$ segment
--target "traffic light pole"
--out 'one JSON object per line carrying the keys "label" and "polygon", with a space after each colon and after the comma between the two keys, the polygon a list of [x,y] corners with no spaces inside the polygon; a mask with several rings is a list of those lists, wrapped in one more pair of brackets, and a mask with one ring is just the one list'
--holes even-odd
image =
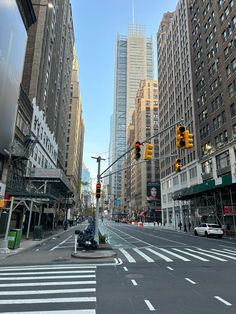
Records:
{"label": "traffic light pole", "polygon": [[[95,223],[95,234],[94,238],[95,240],[98,244],[99,246],[99,231],[98,227],[99,211],[99,199],[97,196],[96,201],[96,206]],[[99,157],[90,157],[97,160],[98,166],[97,179],[97,183],[100,183],[101,176],[100,175],[100,168],[101,160],[105,160],[106,159],[102,159],[100,155]]]}

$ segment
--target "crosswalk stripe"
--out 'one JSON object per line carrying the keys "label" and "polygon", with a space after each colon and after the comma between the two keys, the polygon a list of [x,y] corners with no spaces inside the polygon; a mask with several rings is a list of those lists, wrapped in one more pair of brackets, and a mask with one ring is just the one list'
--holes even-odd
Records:
{"label": "crosswalk stripe", "polygon": [[0,287],[24,287],[43,286],[53,286],[76,285],[81,285],[96,284],[96,281],[65,281],[61,282],[42,282],[24,283],[18,283],[8,284],[10,283],[4,284],[0,284]]}
{"label": "crosswalk stripe", "polygon": [[[230,259],[236,260],[236,257],[230,256],[225,254],[214,252],[211,253],[221,256],[226,257]],[[198,249],[198,250],[203,251],[205,252],[206,250],[199,248]]]}
{"label": "crosswalk stripe", "polygon": [[206,259],[198,256],[194,254],[183,251],[175,248],[171,248],[174,250],[182,253],[193,257],[202,261],[208,261],[208,262],[210,261]]}
{"label": "crosswalk stripe", "polygon": [[187,262],[187,261],[191,261],[190,260],[180,255],[170,251],[163,248],[159,248],[159,250],[163,250],[162,251],[167,253],[180,259]]}
{"label": "crosswalk stripe", "polygon": [[236,252],[233,252],[229,250],[224,249],[224,250],[211,249],[214,251],[216,251],[229,254],[234,255],[236,255]]}
{"label": "crosswalk stripe", "polygon": [[1,314],[96,314],[96,310],[92,309],[84,309],[80,310],[66,310],[58,311],[60,310],[52,311],[39,311],[15,312],[1,312]]}
{"label": "crosswalk stripe", "polygon": [[154,260],[141,251],[137,248],[133,248],[133,250],[141,256],[146,260],[148,261],[146,262],[154,262]]}
{"label": "crosswalk stripe", "polygon": [[186,251],[187,250],[191,252],[197,253],[202,255],[207,256],[212,258],[223,262],[227,261],[227,260],[214,256],[213,255],[202,252],[199,252],[195,250],[189,249],[187,247]]}
{"label": "crosswalk stripe", "polygon": [[97,267],[98,266],[94,266],[76,265],[46,265],[45,267],[43,266],[32,266],[12,267],[0,267],[0,272],[9,271],[27,270],[52,270],[57,269],[55,270],[62,269],[85,269],[83,268],[90,269],[96,269]]}
{"label": "crosswalk stripe", "polygon": [[1,296],[8,295],[32,295],[36,294],[40,295],[45,294],[51,294],[70,293],[79,293],[92,292],[96,292],[96,289],[94,288],[87,288],[83,289],[72,289],[48,290],[39,290],[15,291],[1,291],[0,294]]}
{"label": "crosswalk stripe", "polygon": [[68,271],[64,270],[66,271],[55,271],[39,272],[36,271],[32,272],[23,272],[15,273],[13,272],[9,273],[4,273],[0,274],[0,276],[4,276],[8,275],[12,276],[19,275],[32,275],[37,274],[39,275],[44,274],[42,275],[51,274],[78,274],[91,273],[95,273],[95,270],[89,270],[75,271],[77,270],[72,271]]}
{"label": "crosswalk stripe", "polygon": [[135,259],[124,249],[123,248],[119,248],[119,249],[121,252],[127,259],[130,263],[136,263]]}
{"label": "crosswalk stripe", "polygon": [[166,256],[162,254],[157,252],[150,248],[147,248],[145,249],[156,255],[160,257],[166,261],[169,262],[173,262],[173,260]]}
{"label": "crosswalk stripe", "polygon": [[232,254],[236,254],[236,251],[234,250],[224,249],[224,251],[231,252]]}
{"label": "crosswalk stripe", "polygon": [[0,281],[11,280],[30,280],[47,279],[64,279],[75,278],[73,279],[80,278],[94,278],[97,276],[95,275],[71,275],[69,276],[39,276],[21,277],[17,277],[11,278],[13,277],[8,277],[0,278]]}
{"label": "crosswalk stripe", "polygon": [[0,304],[4,305],[5,304],[12,304],[10,305],[17,304],[33,304],[52,303],[73,303],[82,302],[96,302],[96,297],[78,297],[74,298],[56,298],[38,299],[18,299],[4,300],[0,300]]}

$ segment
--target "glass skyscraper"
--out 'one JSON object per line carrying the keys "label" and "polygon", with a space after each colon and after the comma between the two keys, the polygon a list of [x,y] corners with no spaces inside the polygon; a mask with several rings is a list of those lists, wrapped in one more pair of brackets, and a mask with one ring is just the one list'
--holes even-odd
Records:
{"label": "glass skyscraper", "polygon": [[[131,24],[129,27],[127,36],[121,36],[118,34],[117,38],[115,56],[115,68],[114,91],[113,127],[112,138],[112,150],[111,154],[113,162],[124,153],[130,147],[127,147],[127,129],[132,120],[132,116],[135,106],[135,100],[140,81],[146,79],[150,80],[153,79],[153,45],[152,38],[146,38],[144,25]],[[112,172],[117,172],[112,175],[112,194],[115,200],[115,205],[119,206],[119,200],[121,193],[121,171],[120,173],[122,159],[121,159],[113,165]]]}

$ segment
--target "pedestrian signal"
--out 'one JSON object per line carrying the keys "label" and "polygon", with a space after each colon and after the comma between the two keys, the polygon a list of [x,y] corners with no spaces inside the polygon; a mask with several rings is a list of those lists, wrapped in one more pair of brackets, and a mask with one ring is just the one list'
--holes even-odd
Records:
{"label": "pedestrian signal", "polygon": [[184,133],[186,129],[185,127],[181,125],[182,126],[178,126],[176,129],[176,147],[179,148],[184,148],[185,146],[185,139],[184,134],[186,133]]}
{"label": "pedestrian signal", "polygon": [[152,159],[153,155],[153,145],[149,143],[148,143],[146,144],[145,145],[144,159],[146,160],[148,160]]}

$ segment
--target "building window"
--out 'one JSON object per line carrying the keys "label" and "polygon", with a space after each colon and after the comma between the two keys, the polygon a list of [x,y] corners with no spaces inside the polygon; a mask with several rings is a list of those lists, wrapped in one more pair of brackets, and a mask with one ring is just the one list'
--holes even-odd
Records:
{"label": "building window", "polygon": [[225,151],[225,152],[217,156],[216,157],[216,162],[217,170],[222,169],[230,165],[229,151]]}
{"label": "building window", "polygon": [[189,171],[190,177],[190,179],[197,177],[197,167],[193,167],[195,168],[191,168]]}
{"label": "building window", "polygon": [[210,159],[208,160],[203,163],[202,164],[202,173],[203,175],[212,173],[212,159]]}
{"label": "building window", "polygon": [[236,106],[234,103],[230,105],[230,111],[231,117],[234,117],[236,114]]}

